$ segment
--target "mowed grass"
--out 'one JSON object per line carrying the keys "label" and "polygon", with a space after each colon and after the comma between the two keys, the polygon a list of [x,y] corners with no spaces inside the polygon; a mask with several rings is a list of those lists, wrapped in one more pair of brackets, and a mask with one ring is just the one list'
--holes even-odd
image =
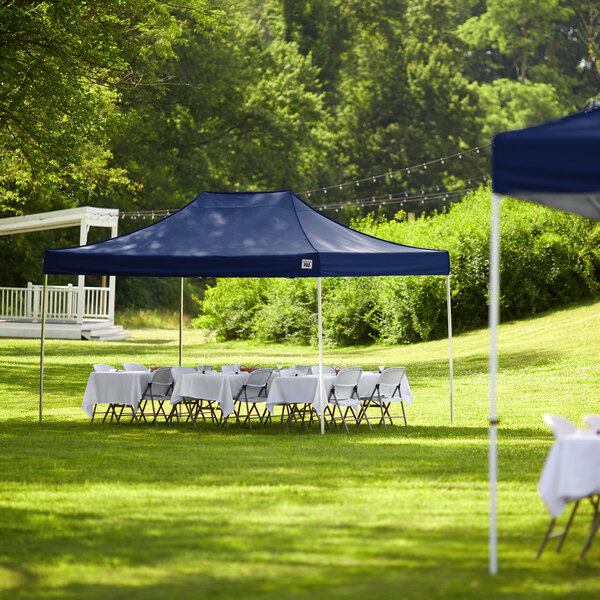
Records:
{"label": "mowed grass", "polygon": [[[415,401],[407,410],[409,427],[344,432],[278,428],[222,429],[208,424],[171,426],[90,423],[80,407],[88,375],[94,362],[176,364],[178,360],[177,330],[136,330],[125,343],[46,341],[44,424],[38,425],[39,341],[1,340],[0,479],[0,599],[39,598],[274,598],[598,598],[600,594],[600,538],[583,561],[577,560],[591,511],[582,510],[559,556],[549,547],[539,562],[534,557],[549,517],[537,493],[537,481],[553,439],[541,420],[543,412],[558,412],[582,424],[581,415],[600,412],[600,303],[592,303],[501,326],[499,394],[499,575],[487,575],[488,493],[487,489],[488,333],[482,330],[455,338],[454,425],[450,425],[447,340],[408,346],[375,346],[326,351],[326,361],[375,367],[379,361],[406,366]],[[238,343],[206,344],[200,332],[185,330],[184,364],[242,362],[249,366],[276,362],[310,364],[316,362],[316,348]]]}

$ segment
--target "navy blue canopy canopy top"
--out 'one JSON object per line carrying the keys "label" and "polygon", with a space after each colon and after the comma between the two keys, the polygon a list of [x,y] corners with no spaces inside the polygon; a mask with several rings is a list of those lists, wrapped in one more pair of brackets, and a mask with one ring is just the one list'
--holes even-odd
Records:
{"label": "navy blue canopy canopy top", "polygon": [[538,126],[503,133],[496,136],[493,141],[493,191],[499,194],[529,200],[598,220],[600,219],[600,107],[593,107]]}
{"label": "navy blue canopy canopy top", "polygon": [[221,193],[205,192],[176,213],[142,229],[98,243],[76,247],[45,251],[44,273],[55,274],[201,277],[318,277],[389,275],[449,275],[449,255],[447,251],[417,248],[385,241],[348,228],[328,218],[303,202],[290,191],[252,193]]}

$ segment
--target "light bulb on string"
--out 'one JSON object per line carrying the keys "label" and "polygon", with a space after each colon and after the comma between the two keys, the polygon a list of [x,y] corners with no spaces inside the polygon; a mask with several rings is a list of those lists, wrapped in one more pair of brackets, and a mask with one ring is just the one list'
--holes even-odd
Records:
{"label": "light bulb on string", "polygon": [[411,169],[409,167],[407,170],[407,174],[410,174],[411,173]]}
{"label": "light bulb on string", "polygon": [[392,176],[394,175],[392,171],[390,171],[389,174],[390,179],[394,177]]}
{"label": "light bulb on string", "polygon": [[423,165],[423,169],[425,170],[427,169],[427,165],[425,162]]}
{"label": "light bulb on string", "polygon": [[392,193],[388,194],[388,199],[391,200],[392,200],[392,194],[390,194]]}
{"label": "light bulb on string", "polygon": [[339,190],[342,190],[343,189],[343,185],[341,184],[339,184]]}
{"label": "light bulb on string", "polygon": [[476,148],[476,153],[479,154],[480,153],[480,149],[478,148]]}
{"label": "light bulb on string", "polygon": [[311,196],[311,192],[309,191],[307,191],[308,198],[309,197]]}
{"label": "light bulb on string", "polygon": [[460,152],[458,156],[460,160],[461,158],[462,160],[462,155]]}
{"label": "light bulb on string", "polygon": [[372,178],[373,183],[374,182],[376,182],[376,178],[374,175]]}
{"label": "light bulb on string", "polygon": [[358,187],[360,184],[358,180],[356,180],[356,186]]}
{"label": "light bulb on string", "polygon": [[326,194],[327,194],[327,189],[325,188],[323,188],[323,193]]}
{"label": "light bulb on string", "polygon": [[440,159],[442,160],[440,161],[442,165],[446,163],[445,162],[444,159]]}

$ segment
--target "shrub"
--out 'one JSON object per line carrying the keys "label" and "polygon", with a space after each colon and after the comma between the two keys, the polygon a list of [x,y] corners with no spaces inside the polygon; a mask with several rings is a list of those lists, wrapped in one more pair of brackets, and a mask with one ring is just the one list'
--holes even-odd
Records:
{"label": "shrub", "polygon": [[[501,209],[501,317],[506,320],[528,316],[537,312],[597,294],[600,288],[600,223],[523,201],[504,200]],[[323,315],[326,341],[331,345],[365,344],[377,340],[402,343],[424,340],[447,335],[445,277],[362,277],[323,280]],[[456,333],[486,325],[488,308],[490,189],[482,188],[445,212],[407,222],[405,213],[400,212],[391,220],[370,216],[352,223],[353,227],[371,235],[412,246],[446,249],[450,252],[453,322]],[[221,339],[257,337],[262,340],[307,342],[316,338],[316,284],[312,279],[229,280],[223,279],[210,289],[201,305],[204,314],[195,321],[201,326],[214,330]]]}

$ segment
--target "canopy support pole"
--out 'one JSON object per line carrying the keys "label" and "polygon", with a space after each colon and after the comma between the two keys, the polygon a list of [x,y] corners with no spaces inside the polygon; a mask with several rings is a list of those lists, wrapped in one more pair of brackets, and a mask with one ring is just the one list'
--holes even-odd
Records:
{"label": "canopy support pole", "polygon": [[453,358],[452,335],[452,327],[451,304],[450,275],[446,275],[447,299],[447,311],[448,329],[449,351],[449,366],[450,388],[450,416],[451,424],[453,424]]}
{"label": "canopy support pole", "polygon": [[39,409],[39,423],[42,423],[43,407],[43,388],[44,366],[44,348],[45,336],[46,314],[47,290],[48,275],[44,274],[44,281],[42,301],[42,312],[41,335],[40,360],[40,386]]}
{"label": "canopy support pole", "polygon": [[501,196],[497,194],[492,194],[490,245],[490,288],[489,311],[490,344],[489,361],[489,480],[490,502],[489,543],[489,573],[495,575],[498,571],[497,548],[497,518],[496,499],[497,477],[497,428],[498,422],[496,408],[497,392],[496,387],[498,366],[497,333],[499,321],[500,269],[500,210]]}
{"label": "canopy support pole", "polygon": [[325,393],[323,379],[323,337],[322,314],[322,290],[321,277],[317,277],[318,313],[318,334],[319,356],[319,389],[321,409],[320,421],[321,435],[324,435],[325,429],[324,417],[325,403]]}
{"label": "canopy support pole", "polygon": [[183,276],[180,280],[180,293],[179,328],[179,366],[182,367],[182,360],[183,336],[183,310],[184,288],[184,279]]}

